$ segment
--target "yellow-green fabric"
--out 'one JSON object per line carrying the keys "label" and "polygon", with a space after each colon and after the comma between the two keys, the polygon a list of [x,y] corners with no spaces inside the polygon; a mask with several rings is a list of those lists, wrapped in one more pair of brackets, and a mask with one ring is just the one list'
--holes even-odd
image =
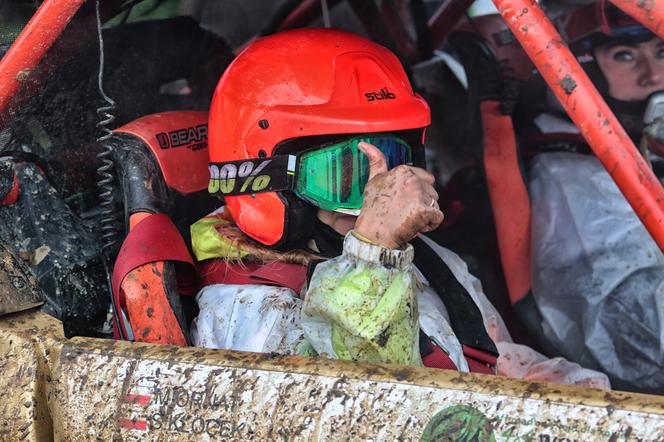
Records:
{"label": "yellow-green fabric", "polygon": [[205,217],[194,223],[190,228],[192,247],[195,256],[198,261],[202,261],[207,259],[220,258],[239,260],[247,256],[248,252],[244,250],[237,242],[223,236],[217,231],[216,226],[229,224],[229,222],[221,218],[209,217]]}
{"label": "yellow-green fabric", "polygon": [[318,265],[312,277],[304,303],[301,318],[306,337],[318,353],[342,359],[379,363],[393,363],[407,365],[422,365],[419,349],[419,336],[418,313],[415,282],[410,264],[400,267],[390,267],[363,259],[349,250],[348,243],[360,240],[347,237],[343,255]]}

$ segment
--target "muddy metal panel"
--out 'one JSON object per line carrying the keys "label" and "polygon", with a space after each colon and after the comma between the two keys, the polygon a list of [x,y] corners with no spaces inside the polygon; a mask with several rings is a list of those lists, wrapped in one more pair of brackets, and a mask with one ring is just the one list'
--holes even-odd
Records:
{"label": "muddy metal panel", "polygon": [[35,289],[37,283],[34,276],[24,261],[17,256],[8,248],[0,243],[0,316],[6,314],[31,309],[44,303],[44,297],[40,291]]}
{"label": "muddy metal panel", "polygon": [[52,440],[52,430],[50,414],[47,405],[47,396],[51,394],[51,366],[56,363],[63,340],[61,323],[43,314],[35,314],[31,312],[24,312],[0,318],[0,440],[14,441],[19,440]]}
{"label": "muddy metal panel", "polygon": [[53,432],[56,440],[349,440],[435,440],[444,434],[455,441],[463,432],[478,435],[480,440],[527,440],[546,441],[583,440],[664,440],[664,397],[590,390],[537,383],[511,381],[496,377],[417,368],[369,365],[319,359],[150,345],[79,338],[64,340],[57,320],[29,311],[0,319],[2,379],[0,437],[4,440],[48,440]]}

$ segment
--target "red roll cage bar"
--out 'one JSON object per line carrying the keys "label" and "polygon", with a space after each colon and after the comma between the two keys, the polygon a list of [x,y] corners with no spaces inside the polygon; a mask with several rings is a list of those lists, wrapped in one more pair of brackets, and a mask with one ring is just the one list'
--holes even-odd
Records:
{"label": "red roll cage bar", "polygon": [[[664,252],[664,188],[639,153],[616,118],[567,47],[557,31],[533,0],[493,0],[504,19],[524,49],[555,94],[596,155],[610,174],[638,216],[660,247]],[[45,0],[0,62],[0,121],[4,121],[12,103],[26,80],[84,2],[84,0]],[[664,0],[610,0],[613,4],[664,39]],[[442,40],[466,8],[456,6],[469,4],[471,0],[446,0],[428,24],[434,45]],[[303,16],[310,16],[320,12],[320,3],[312,0],[304,0],[282,23],[281,29],[288,28],[285,24],[300,23]],[[395,17],[388,14],[391,24]],[[409,47],[404,42],[400,47]],[[400,31],[395,35],[405,35]]]}
{"label": "red roll cage bar", "polygon": [[664,39],[664,3],[657,0],[609,0],[609,1],[646,27],[650,29],[655,34]]}

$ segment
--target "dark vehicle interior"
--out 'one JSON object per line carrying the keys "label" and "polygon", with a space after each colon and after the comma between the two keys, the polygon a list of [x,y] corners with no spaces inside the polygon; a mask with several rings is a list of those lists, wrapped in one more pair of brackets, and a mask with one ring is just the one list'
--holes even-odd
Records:
{"label": "dark vehicle interior", "polygon": [[[428,169],[434,173],[445,222],[429,236],[460,255],[481,283],[488,298],[499,311],[515,341],[553,357],[561,354],[542,339],[530,322],[539,319],[519,313],[519,305],[511,298],[509,274],[524,274],[524,267],[504,269],[489,182],[493,183],[479,103],[488,94],[495,97],[520,133],[529,133],[529,117],[540,111],[539,104],[546,102],[547,86],[498,14],[472,13],[471,1],[419,0],[283,0],[268,2],[257,0],[114,0],[101,2],[99,32],[95,1],[86,1],[23,85],[21,91],[8,107],[0,133],[0,190],[11,188],[14,172],[21,184],[21,199],[0,209],[0,239],[32,270],[46,298],[42,310],[62,320],[66,336],[113,337],[112,321],[122,320],[112,308],[110,283],[114,261],[131,224],[132,207],[143,204],[172,218],[187,243],[191,224],[223,203],[198,187],[182,193],[160,169],[151,153],[127,148],[127,137],[110,131],[130,125],[144,116],[173,111],[208,111],[217,81],[234,57],[253,39],[282,30],[306,26],[332,26],[366,36],[396,52],[415,88],[430,104],[433,120],[426,139]],[[591,152],[580,136],[544,139],[532,130],[532,137],[521,139],[517,155],[502,173],[513,178],[513,188],[524,190],[523,178],[533,156],[544,151]],[[0,56],[4,55],[41,2],[33,0],[0,1]],[[168,298],[184,331],[197,312],[192,296]],[[151,180],[132,169],[131,164],[144,164],[156,177],[145,194],[132,194],[134,180]],[[522,209],[514,222],[530,223],[527,209]],[[167,262],[163,272],[174,272]]]}

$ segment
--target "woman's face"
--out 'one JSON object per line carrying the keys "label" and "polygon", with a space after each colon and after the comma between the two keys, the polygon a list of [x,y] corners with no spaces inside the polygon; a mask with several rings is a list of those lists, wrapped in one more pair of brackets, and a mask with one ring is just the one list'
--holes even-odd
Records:
{"label": "woman's face", "polygon": [[595,49],[595,58],[609,85],[609,94],[615,99],[625,101],[638,101],[645,100],[650,94],[664,89],[664,41],[659,38],[654,38],[646,42],[637,44],[622,44],[601,46]]}

